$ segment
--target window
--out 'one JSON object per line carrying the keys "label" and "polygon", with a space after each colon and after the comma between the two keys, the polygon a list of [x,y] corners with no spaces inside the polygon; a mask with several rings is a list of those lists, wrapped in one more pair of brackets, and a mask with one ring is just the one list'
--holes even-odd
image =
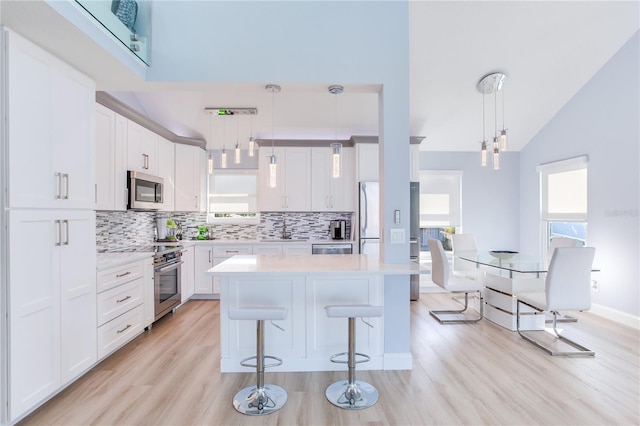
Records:
{"label": "window", "polygon": [[421,239],[420,247],[421,251],[428,251],[427,238],[439,239],[442,243],[445,250],[451,250],[451,242],[450,237],[461,224],[461,181],[462,171],[432,171],[420,170],[420,217]]}
{"label": "window", "polygon": [[583,156],[542,165],[537,169],[540,174],[540,209],[542,226],[543,252],[547,248],[551,239],[556,236],[564,236],[580,240],[584,243],[586,239],[587,217],[587,156]]}
{"label": "window", "polygon": [[257,223],[259,216],[257,212],[257,170],[236,170],[230,169],[226,170],[216,169],[213,174],[208,175],[208,203],[207,208],[208,218],[208,222],[226,222],[249,223]]}

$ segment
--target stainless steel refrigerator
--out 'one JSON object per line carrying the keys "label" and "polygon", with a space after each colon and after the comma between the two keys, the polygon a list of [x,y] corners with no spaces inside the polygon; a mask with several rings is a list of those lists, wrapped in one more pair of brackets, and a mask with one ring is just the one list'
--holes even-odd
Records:
{"label": "stainless steel refrigerator", "polygon": [[[379,182],[361,182],[359,189],[359,233],[360,253],[375,256],[379,256],[380,237],[380,205]],[[411,261],[418,262],[420,249],[419,204],[419,182],[410,182],[410,210],[409,214],[410,226],[410,257]],[[419,275],[411,276],[410,299],[417,300],[419,296]]]}

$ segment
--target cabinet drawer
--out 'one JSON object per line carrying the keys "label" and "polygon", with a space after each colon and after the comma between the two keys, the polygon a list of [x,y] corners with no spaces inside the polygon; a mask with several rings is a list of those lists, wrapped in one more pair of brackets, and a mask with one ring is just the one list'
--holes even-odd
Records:
{"label": "cabinet drawer", "polygon": [[260,255],[264,254],[267,255],[271,254],[274,255],[278,255],[283,253],[283,244],[273,243],[264,243],[253,246],[253,254]]}
{"label": "cabinet drawer", "polygon": [[98,294],[97,301],[98,325],[102,325],[142,303],[143,289],[143,277],[117,287]]}
{"label": "cabinet drawer", "polygon": [[252,245],[227,245],[219,246],[213,245],[213,257],[230,257],[236,255],[248,255],[252,254]]}
{"label": "cabinet drawer", "polygon": [[115,319],[99,327],[98,328],[98,358],[102,359],[132,339],[143,330],[143,324],[144,310],[142,304]]}
{"label": "cabinet drawer", "polygon": [[311,244],[294,244],[288,243],[283,245],[283,255],[303,255],[312,254],[312,249]]}
{"label": "cabinet drawer", "polygon": [[143,277],[143,262],[135,262],[106,270],[97,272],[97,292],[99,293],[127,282]]}

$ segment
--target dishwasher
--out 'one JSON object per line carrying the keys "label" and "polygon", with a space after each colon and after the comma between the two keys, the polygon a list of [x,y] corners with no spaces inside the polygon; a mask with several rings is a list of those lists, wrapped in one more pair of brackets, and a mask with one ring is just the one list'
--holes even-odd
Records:
{"label": "dishwasher", "polygon": [[352,244],[344,243],[338,244],[312,244],[312,254],[352,254]]}

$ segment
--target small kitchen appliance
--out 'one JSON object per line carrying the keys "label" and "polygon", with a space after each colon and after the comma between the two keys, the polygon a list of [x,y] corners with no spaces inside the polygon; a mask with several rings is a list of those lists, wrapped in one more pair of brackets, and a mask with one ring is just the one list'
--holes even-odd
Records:
{"label": "small kitchen appliance", "polygon": [[335,240],[341,240],[346,239],[346,220],[331,220],[330,223],[330,237]]}

